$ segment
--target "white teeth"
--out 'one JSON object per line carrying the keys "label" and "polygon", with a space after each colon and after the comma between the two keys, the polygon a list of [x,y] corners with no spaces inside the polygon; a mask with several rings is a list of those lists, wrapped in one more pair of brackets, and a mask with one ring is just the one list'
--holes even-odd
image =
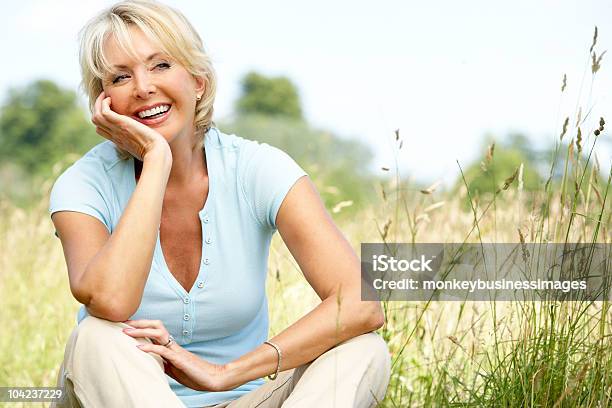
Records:
{"label": "white teeth", "polygon": [[141,119],[144,118],[168,111],[171,107],[168,105],[161,105],[154,108],[147,110],[139,112],[138,111],[138,115]]}

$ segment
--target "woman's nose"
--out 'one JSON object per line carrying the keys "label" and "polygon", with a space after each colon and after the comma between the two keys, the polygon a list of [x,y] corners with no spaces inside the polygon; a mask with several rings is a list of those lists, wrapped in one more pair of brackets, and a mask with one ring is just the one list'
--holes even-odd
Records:
{"label": "woman's nose", "polygon": [[146,73],[139,73],[134,75],[134,97],[142,99],[147,99],[151,95],[155,93],[156,89],[155,85],[152,82],[150,76]]}

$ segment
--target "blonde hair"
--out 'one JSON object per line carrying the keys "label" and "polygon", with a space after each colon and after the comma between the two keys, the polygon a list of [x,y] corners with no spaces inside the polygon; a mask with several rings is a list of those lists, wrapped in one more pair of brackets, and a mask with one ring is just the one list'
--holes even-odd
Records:
{"label": "blonde hair", "polygon": [[[212,119],[214,102],[216,91],[216,77],[210,57],[205,52],[201,38],[191,24],[182,13],[168,6],[153,0],[130,0],[120,2],[103,11],[89,21],[81,30],[79,57],[82,77],[81,86],[89,101],[89,109],[93,112],[95,101],[103,89],[102,81],[112,71],[103,51],[104,43],[110,36],[114,36],[122,50],[132,57],[136,56],[130,36],[129,27],[134,26],[140,29],[148,38],[159,43],[163,51],[179,63],[194,76],[203,78],[206,84],[201,99],[196,102],[194,123],[198,137],[198,147],[203,147],[205,134],[214,124]],[[128,152],[116,147],[120,157],[125,160],[132,156]]]}

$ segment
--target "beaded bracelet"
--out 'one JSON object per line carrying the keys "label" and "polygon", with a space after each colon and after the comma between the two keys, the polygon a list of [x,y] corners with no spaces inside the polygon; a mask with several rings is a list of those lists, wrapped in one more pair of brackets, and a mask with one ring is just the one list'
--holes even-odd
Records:
{"label": "beaded bracelet", "polygon": [[268,379],[272,380],[276,379],[280,370],[281,360],[282,356],[280,347],[273,343],[268,341],[264,341],[264,343],[268,344],[273,347],[274,347],[277,352],[278,356],[278,362],[277,366],[276,371],[272,377],[272,375],[268,375]]}

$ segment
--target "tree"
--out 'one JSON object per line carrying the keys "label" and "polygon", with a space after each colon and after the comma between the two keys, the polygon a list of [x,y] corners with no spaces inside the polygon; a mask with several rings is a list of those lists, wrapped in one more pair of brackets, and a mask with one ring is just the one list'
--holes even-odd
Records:
{"label": "tree", "polygon": [[32,175],[49,173],[53,165],[64,158],[68,153],[82,154],[94,145],[102,141],[78,104],[75,93],[61,88],[50,80],[38,80],[24,87],[10,90],[7,100],[0,109],[0,161],[13,163],[25,169]]}
{"label": "tree", "polygon": [[302,111],[297,90],[288,78],[284,77],[266,77],[255,72],[250,72],[245,76],[241,82],[242,88],[242,94],[236,103],[236,111],[240,114],[260,114],[285,117],[296,119],[302,119]]}

